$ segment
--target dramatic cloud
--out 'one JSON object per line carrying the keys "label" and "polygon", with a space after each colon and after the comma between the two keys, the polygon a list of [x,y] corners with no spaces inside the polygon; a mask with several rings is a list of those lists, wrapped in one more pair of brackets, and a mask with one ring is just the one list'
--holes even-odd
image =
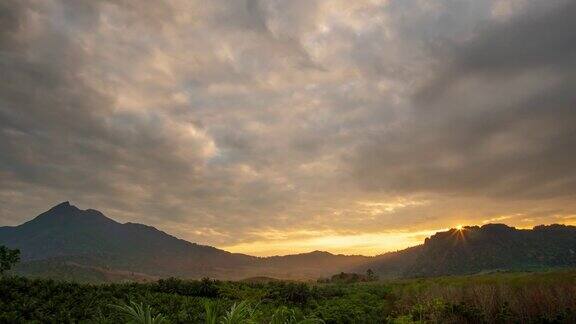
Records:
{"label": "dramatic cloud", "polygon": [[576,126],[576,114],[574,110],[576,83],[576,44],[572,41],[576,35],[576,22],[572,18],[576,10],[576,3],[563,1],[550,1],[543,5],[538,1],[521,14],[503,22],[497,22],[481,27],[466,40],[452,46],[451,55],[441,57],[430,80],[410,98],[415,114],[390,137],[379,132],[359,154],[358,173],[366,185],[372,188],[383,188],[409,192],[420,191],[466,193],[483,196],[541,198],[572,196],[576,193],[576,174],[573,170],[576,160]]}
{"label": "dramatic cloud", "polygon": [[0,225],[15,225],[66,199],[84,208],[96,208],[116,219],[150,224],[184,238],[237,251],[265,254],[314,249],[371,254],[412,244],[431,231],[464,223],[503,222],[518,226],[576,222],[576,71],[576,3],[568,0],[441,0],[283,1],[263,0],[165,1],[99,0],[4,0],[0,6]]}

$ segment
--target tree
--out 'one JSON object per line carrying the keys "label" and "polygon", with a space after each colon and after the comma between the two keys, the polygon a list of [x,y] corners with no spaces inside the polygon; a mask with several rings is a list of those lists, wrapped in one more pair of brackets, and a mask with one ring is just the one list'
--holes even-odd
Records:
{"label": "tree", "polygon": [[0,275],[3,275],[5,271],[7,271],[11,269],[20,259],[20,251],[17,249],[12,250],[4,246],[0,246]]}
{"label": "tree", "polygon": [[368,269],[366,272],[366,274],[368,281],[377,281],[378,279],[378,278],[374,273],[372,269]]}

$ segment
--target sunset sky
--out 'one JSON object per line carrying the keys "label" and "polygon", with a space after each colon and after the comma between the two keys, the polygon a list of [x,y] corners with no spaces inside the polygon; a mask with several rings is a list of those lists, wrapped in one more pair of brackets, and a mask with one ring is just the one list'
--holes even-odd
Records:
{"label": "sunset sky", "polygon": [[189,241],[258,256],[324,250],[336,253],[373,255],[417,244],[436,231],[457,226],[502,223],[522,227],[554,223],[576,224],[576,1],[566,0],[274,0],[100,0],[1,0],[0,5],[0,226],[21,224],[61,201],[99,210],[117,221],[145,223]]}

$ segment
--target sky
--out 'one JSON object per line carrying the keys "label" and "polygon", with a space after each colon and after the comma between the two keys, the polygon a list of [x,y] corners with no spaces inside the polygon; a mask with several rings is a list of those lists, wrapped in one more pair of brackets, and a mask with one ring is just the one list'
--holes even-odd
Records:
{"label": "sky", "polygon": [[576,2],[568,0],[209,0],[2,0],[0,4],[0,225],[17,225],[65,200],[79,207],[98,209],[117,221],[146,223],[186,240],[259,256],[324,250],[336,253],[374,255],[415,245],[434,232],[456,226],[501,223],[523,228],[552,223],[576,224]]}

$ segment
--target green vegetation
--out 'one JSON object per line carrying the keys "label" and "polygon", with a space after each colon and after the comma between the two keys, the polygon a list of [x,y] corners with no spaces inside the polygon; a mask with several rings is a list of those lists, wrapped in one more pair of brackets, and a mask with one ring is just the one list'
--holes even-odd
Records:
{"label": "green vegetation", "polygon": [[349,283],[368,282],[377,281],[378,278],[371,269],[366,270],[366,275],[355,273],[347,273],[343,272],[333,275],[330,279],[325,278],[321,278],[316,281],[319,283]]}
{"label": "green vegetation", "polygon": [[86,284],[16,277],[6,277],[0,280],[0,322],[21,322],[152,323],[321,323],[451,323],[576,323],[576,271],[539,273],[498,273],[485,275],[350,283],[307,283],[275,281],[257,283],[217,281],[206,279],[195,281],[166,279],[151,283]]}
{"label": "green vegetation", "polygon": [[122,315],[123,313],[127,323],[142,324],[161,324],[167,322],[162,314],[152,315],[152,310],[149,305],[145,305],[131,301],[130,305],[126,304],[116,305],[111,305],[111,307],[116,308]]}
{"label": "green vegetation", "polygon": [[4,246],[0,245],[0,276],[4,275],[4,272],[10,270],[20,259],[20,251],[16,249],[14,250],[8,248]]}

